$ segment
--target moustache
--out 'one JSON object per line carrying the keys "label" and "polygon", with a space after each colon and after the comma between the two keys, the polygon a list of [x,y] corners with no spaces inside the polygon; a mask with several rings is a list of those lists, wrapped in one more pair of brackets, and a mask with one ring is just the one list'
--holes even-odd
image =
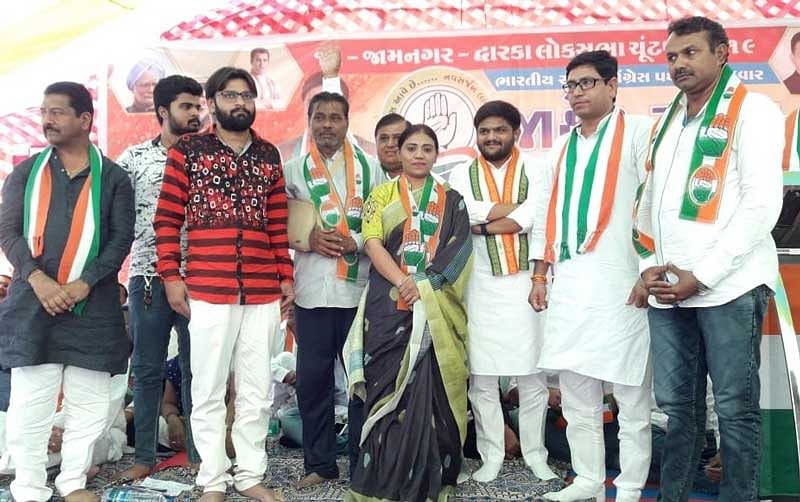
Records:
{"label": "moustache", "polygon": [[690,70],[686,69],[679,69],[675,71],[674,72],[674,77],[677,78],[685,76],[689,76],[693,74]]}
{"label": "moustache", "polygon": [[50,131],[57,133],[61,132],[56,128],[48,126],[47,126],[43,128],[43,132],[46,133]]}

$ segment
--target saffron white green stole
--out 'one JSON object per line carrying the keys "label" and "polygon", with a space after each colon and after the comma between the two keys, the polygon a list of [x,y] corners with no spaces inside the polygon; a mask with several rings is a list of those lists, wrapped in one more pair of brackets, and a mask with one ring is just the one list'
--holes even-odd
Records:
{"label": "saffron white green stole", "polygon": [[[747,92],[746,88],[730,67],[726,65],[707,104],[695,142],[679,215],[680,219],[699,223],[712,224],[716,222],[720,206],[735,133],[742,105]],[[651,255],[655,249],[652,233],[652,222],[647,218],[639,218],[639,208],[642,203],[652,206],[652,173],[657,167],[655,161],[657,152],[664,135],[674,117],[684,95],[680,92],[653,128],[646,166],[647,175],[645,181],[639,189],[634,209],[633,243],[642,258]]]}
{"label": "saffron white green stole", "polygon": [[[529,181],[525,172],[524,162],[520,161],[520,150],[515,146],[508,164],[505,175],[502,193],[497,188],[491,167],[482,155],[472,162],[469,169],[469,175],[472,194],[476,201],[490,201],[497,204],[521,204],[527,199],[529,187]],[[520,271],[529,269],[529,251],[527,234],[523,233],[511,234],[485,235],[485,240],[492,270],[494,276],[512,275]]]}
{"label": "saffron white green stole", "polygon": [[[66,244],[61,259],[56,280],[62,285],[79,279],[83,271],[98,256],[100,241],[100,212],[102,168],[102,154],[96,146],[90,145],[89,150],[90,172],[79,194],[74,210]],[[38,154],[26,184],[23,213],[23,232],[33,258],[39,258],[44,252],[44,237],[52,194],[52,174],[49,162],[53,150],[53,146],[49,146]],[[84,310],[86,299],[73,307],[73,313],[80,316]]]}
{"label": "saffron white green stole", "polygon": [[[545,231],[546,237],[545,260],[551,263],[568,260],[576,255],[591,252],[608,226],[613,206],[622,153],[625,124],[623,110],[615,109],[599,126],[596,142],[585,166],[579,166],[577,160],[578,126],[574,127],[559,156],[549,203]],[[578,185],[579,172],[583,173],[582,182]]]}

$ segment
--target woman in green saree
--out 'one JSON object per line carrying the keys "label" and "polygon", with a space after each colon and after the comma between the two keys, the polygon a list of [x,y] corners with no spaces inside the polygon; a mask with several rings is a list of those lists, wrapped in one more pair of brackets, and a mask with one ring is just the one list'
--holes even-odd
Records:
{"label": "woman in green saree", "polygon": [[398,141],[404,172],[399,178],[375,188],[366,203],[362,228],[366,251],[372,262],[369,280],[345,348],[350,390],[364,399],[365,418],[361,438],[361,450],[346,501],[407,501],[446,500],[456,483],[462,461],[461,450],[466,431],[467,395],[466,315],[463,303],[463,293],[471,265],[471,239],[467,211],[460,194],[433,179],[430,173],[438,152],[438,141],[433,130],[421,124],[407,128]]}

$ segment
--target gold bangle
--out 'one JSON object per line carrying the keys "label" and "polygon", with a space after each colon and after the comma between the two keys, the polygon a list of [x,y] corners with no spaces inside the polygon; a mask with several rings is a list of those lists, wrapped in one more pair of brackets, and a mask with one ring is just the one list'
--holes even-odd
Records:
{"label": "gold bangle", "polygon": [[547,284],[547,276],[543,274],[535,274],[532,276],[532,280],[534,284]]}

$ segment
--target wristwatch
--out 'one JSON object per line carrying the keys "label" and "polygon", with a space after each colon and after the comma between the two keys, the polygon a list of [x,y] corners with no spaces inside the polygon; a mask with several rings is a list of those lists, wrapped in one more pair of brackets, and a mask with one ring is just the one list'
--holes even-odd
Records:
{"label": "wristwatch", "polygon": [[706,294],[710,291],[710,288],[706,286],[706,285],[699,281],[697,281],[697,295],[702,296]]}
{"label": "wristwatch", "polygon": [[484,223],[479,225],[481,235],[489,235],[488,231],[487,230],[487,223]]}

